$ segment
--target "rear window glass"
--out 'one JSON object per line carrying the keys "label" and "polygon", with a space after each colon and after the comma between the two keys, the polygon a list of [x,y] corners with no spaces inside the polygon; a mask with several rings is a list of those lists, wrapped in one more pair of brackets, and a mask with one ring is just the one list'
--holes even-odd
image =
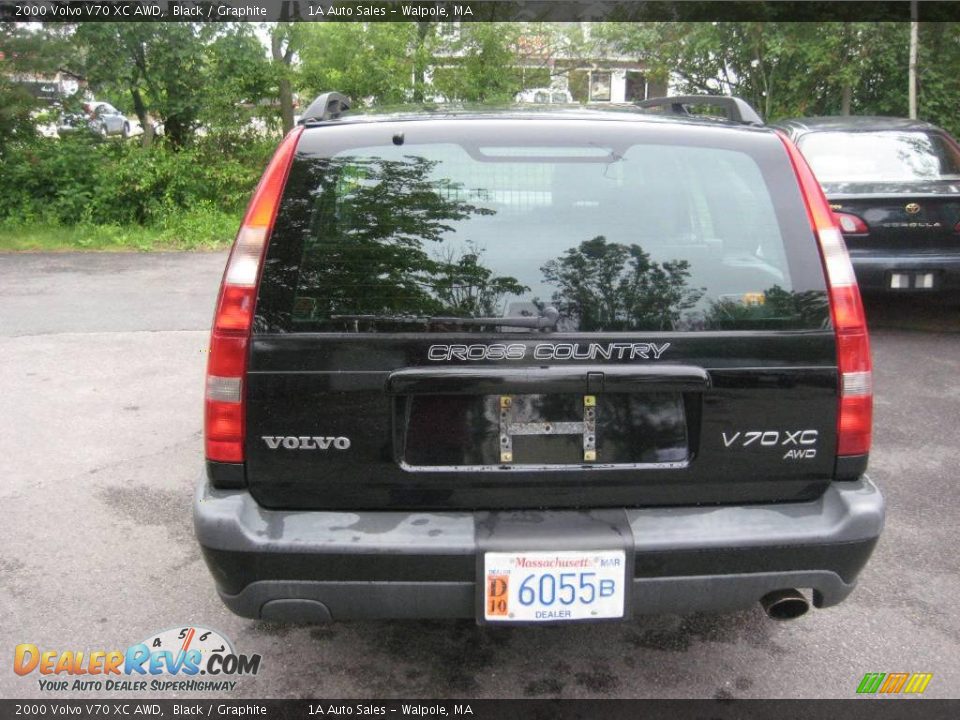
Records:
{"label": "rear window glass", "polygon": [[775,199],[759,165],[750,155],[736,150],[647,143],[614,148],[595,144],[532,145],[464,145],[455,142],[407,143],[346,148],[327,157],[300,158],[294,168],[277,233],[296,244],[287,259],[296,266],[284,275],[292,303],[284,330],[348,332],[500,332],[682,330],[771,327],[804,328],[823,326],[826,316],[825,294],[795,284]]}
{"label": "rear window glass", "polygon": [[940,134],[914,131],[832,132],[811,132],[800,139],[799,146],[820,182],[855,182],[859,181],[892,182],[927,180],[960,180],[960,153]]}

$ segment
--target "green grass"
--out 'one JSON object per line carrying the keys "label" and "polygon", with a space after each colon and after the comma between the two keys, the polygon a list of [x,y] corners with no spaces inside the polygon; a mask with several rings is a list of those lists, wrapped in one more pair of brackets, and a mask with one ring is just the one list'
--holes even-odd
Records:
{"label": "green grass", "polygon": [[0,221],[0,252],[35,251],[149,251],[172,250],[214,250],[228,247],[233,240],[240,220],[240,215],[209,208],[203,208],[187,213],[170,215],[160,222],[149,226],[86,223],[64,226],[49,222]]}

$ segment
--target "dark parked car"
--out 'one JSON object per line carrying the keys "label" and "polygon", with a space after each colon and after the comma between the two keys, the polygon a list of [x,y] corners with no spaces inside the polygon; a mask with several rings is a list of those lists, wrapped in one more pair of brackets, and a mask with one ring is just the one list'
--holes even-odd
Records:
{"label": "dark parked car", "polygon": [[820,182],[840,223],[861,289],[865,291],[927,292],[940,291],[956,294],[960,287],[960,146],[946,131],[922,121],[880,117],[823,117],[791,120],[780,123],[807,159]]}
{"label": "dark parked car", "polygon": [[250,203],[224,272],[209,348],[205,411],[206,466],[193,507],[197,537],[224,603],[241,616],[276,621],[320,622],[350,618],[471,617],[490,624],[622,620],[636,613],[724,611],[761,602],[772,618],[790,618],[847,598],[881,531],[885,502],[865,473],[871,440],[872,388],[868,335],[857,286],[836,222],[812,173],[792,143],[772,130],[742,122],[620,111],[551,108],[349,115],[345,97],[331,92],[317,99],[275,153]]}

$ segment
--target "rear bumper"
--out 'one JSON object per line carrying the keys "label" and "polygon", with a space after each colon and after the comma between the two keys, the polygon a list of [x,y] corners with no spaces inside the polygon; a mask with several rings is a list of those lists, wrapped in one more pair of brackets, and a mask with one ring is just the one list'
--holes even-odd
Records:
{"label": "rear bumper", "polygon": [[362,512],[278,511],[261,508],[246,491],[213,490],[204,478],[198,490],[194,508],[195,531],[224,603],[238,616],[288,622],[318,622],[357,618],[476,618],[478,558],[485,548],[564,549],[588,546],[591,532],[614,533],[627,551],[628,565],[634,571],[629,611],[635,614],[733,610],[750,606],[770,591],[788,588],[811,588],[817,608],[836,605],[849,595],[882,530],[885,504],[876,485],[864,478],[854,482],[832,484],[822,497],[810,502],[735,506],[671,507],[590,511],[465,512]]}
{"label": "rear bumper", "polygon": [[903,253],[891,254],[885,251],[850,250],[850,256],[860,288],[865,291],[912,292],[930,292],[930,290],[906,289],[891,289],[890,279],[891,273],[933,273],[935,277],[934,292],[955,292],[960,290],[960,243],[958,243],[958,251],[953,253]]}

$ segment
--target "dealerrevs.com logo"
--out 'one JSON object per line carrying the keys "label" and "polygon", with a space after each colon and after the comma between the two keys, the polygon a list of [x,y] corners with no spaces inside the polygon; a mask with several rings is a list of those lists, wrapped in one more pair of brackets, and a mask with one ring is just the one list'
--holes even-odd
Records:
{"label": "dealerrevs.com logo", "polygon": [[24,677],[36,676],[41,691],[208,691],[233,691],[238,683],[235,677],[255,675],[260,671],[261,655],[236,654],[231,642],[220,632],[196,626],[187,626],[163,631],[121,650],[63,650],[42,648],[30,643],[16,645],[13,666],[16,674]]}

